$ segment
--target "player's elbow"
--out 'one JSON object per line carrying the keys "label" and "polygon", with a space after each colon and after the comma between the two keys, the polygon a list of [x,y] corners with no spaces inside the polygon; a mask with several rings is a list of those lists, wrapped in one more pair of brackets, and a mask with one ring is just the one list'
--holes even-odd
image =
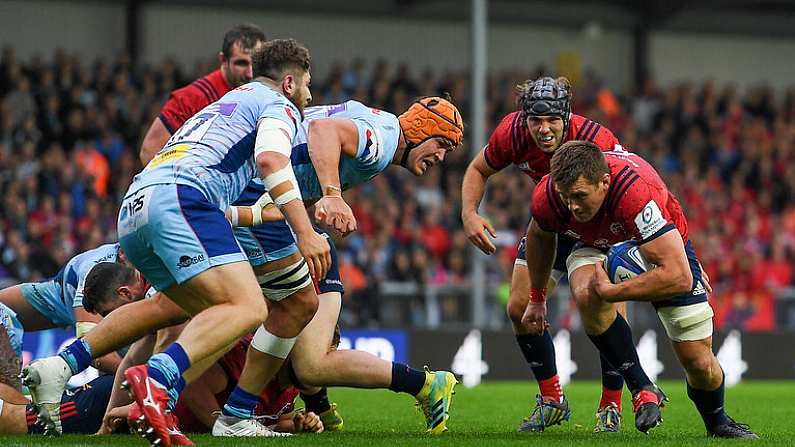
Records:
{"label": "player's elbow", "polygon": [[257,166],[262,174],[266,174],[274,172],[284,167],[285,163],[281,158],[278,153],[270,151],[265,151],[257,155],[256,160]]}
{"label": "player's elbow", "polygon": [[673,295],[678,295],[685,294],[691,291],[693,286],[693,276],[688,266],[678,266],[675,268],[669,268],[668,280]]}

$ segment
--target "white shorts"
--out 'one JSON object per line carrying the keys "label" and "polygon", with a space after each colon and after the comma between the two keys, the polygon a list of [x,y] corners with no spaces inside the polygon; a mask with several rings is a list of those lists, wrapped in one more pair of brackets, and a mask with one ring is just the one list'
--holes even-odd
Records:
{"label": "white shorts", "polygon": [[701,302],[695,304],[680,306],[664,307],[657,309],[658,316],[664,327],[670,340],[677,342],[703,340],[713,335],[713,322],[712,318],[714,314],[712,309],[708,302]]}
{"label": "white shorts", "polygon": [[591,247],[581,247],[571,252],[566,261],[567,270],[569,275],[579,268],[588,265],[594,265],[607,259],[606,254],[599,250]]}

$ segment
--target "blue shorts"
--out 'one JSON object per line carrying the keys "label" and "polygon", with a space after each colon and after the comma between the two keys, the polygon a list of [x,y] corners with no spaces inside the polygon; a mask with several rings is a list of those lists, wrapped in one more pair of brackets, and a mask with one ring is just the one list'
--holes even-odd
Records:
{"label": "blue shorts", "polygon": [[24,331],[22,326],[17,317],[16,313],[10,308],[4,304],[0,302],[0,327],[5,330],[8,337],[9,343],[20,360],[22,359],[22,348]]}
{"label": "blue shorts", "polygon": [[331,261],[331,265],[325,278],[317,282],[318,293],[321,294],[329,292],[339,292],[340,294],[344,294],[344,288],[339,271],[338,258],[336,248],[334,243],[330,236],[325,232],[316,228],[316,230],[326,238],[330,246]]}
{"label": "blue shorts", "polygon": [[664,300],[660,301],[652,301],[653,307],[658,308],[676,306],[685,306],[707,301],[707,295],[705,287],[702,280],[702,273],[700,264],[695,252],[692,242],[689,240],[685,245],[685,251],[688,261],[693,279],[693,284],[691,292]]}
{"label": "blue shorts", "polygon": [[[557,234],[557,245],[555,259],[553,266],[553,271],[558,272],[558,276],[567,274],[566,261],[577,241],[565,235]],[[527,266],[526,255],[526,237],[523,237],[519,243],[517,250],[517,254],[515,264]]]}
{"label": "blue shorts", "polygon": [[[235,235],[247,255],[252,266],[256,267],[288,256],[299,251],[298,250],[293,233],[285,221],[279,221],[248,228],[235,228]],[[319,294],[330,292],[338,292],[344,295],[344,288],[339,273],[336,248],[330,236],[324,231],[315,226],[315,231],[323,235],[329,243],[332,262],[329,271],[324,279],[316,283]]]}
{"label": "blue shorts", "polygon": [[298,251],[294,236],[286,221],[282,220],[281,221],[269,222],[253,227],[248,228],[244,227],[235,227],[234,234],[244,251],[253,267],[260,266],[273,261],[287,257]]}
{"label": "blue shorts", "polygon": [[234,236],[231,226],[218,206],[210,203],[200,191],[190,186],[175,184],[157,184],[129,192],[122,203],[118,220],[119,241],[122,249],[132,263],[156,289],[162,291],[175,284],[181,284],[196,275],[214,266],[248,260]]}
{"label": "blue shorts", "polygon": [[52,279],[41,282],[21,284],[21,291],[23,296],[32,307],[51,322],[57,327],[69,327],[75,324],[73,308],[67,306],[64,302],[62,284],[56,279]]}

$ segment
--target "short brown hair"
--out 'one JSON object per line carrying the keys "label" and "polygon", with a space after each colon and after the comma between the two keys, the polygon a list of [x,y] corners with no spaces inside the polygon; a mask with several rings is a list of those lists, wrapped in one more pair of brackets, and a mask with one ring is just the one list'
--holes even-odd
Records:
{"label": "short brown hair", "polygon": [[263,32],[259,27],[252,24],[240,24],[232,28],[225,33],[222,46],[222,52],[227,59],[231,57],[232,53],[232,49],[235,43],[239,44],[242,49],[249,50],[254,49],[259,43],[267,41]]}
{"label": "short brown hair", "polygon": [[258,50],[252,56],[254,77],[263,76],[273,80],[278,80],[282,78],[287,71],[297,71],[308,72],[310,69],[310,54],[307,48],[293,39],[276,39],[267,42]]}
{"label": "short brown hair", "polygon": [[92,267],[86,278],[84,286],[83,306],[86,311],[90,313],[96,313],[97,305],[111,302],[117,299],[116,291],[119,287],[132,285],[135,282],[136,270],[119,263],[111,262],[101,262]]}
{"label": "short brown hair", "polygon": [[550,176],[552,180],[559,189],[570,189],[581,176],[590,183],[595,184],[606,174],[610,172],[605,158],[600,148],[594,144],[586,141],[570,141],[565,143],[555,151],[550,163]]}

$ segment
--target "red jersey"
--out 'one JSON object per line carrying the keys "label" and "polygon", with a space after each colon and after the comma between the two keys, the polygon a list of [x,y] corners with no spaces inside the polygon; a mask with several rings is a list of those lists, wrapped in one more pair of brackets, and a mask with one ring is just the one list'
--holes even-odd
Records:
{"label": "red jersey", "polygon": [[[289,383],[289,379],[282,368],[268,384],[261,394],[255,412],[255,416],[274,416],[294,411],[294,402],[299,393],[298,389]],[[225,404],[230,394],[236,385],[245,364],[246,352],[251,340],[251,336],[246,336],[219,360],[218,363],[226,373],[228,380],[227,388],[214,396],[220,408]],[[190,411],[180,399],[174,411],[179,419],[179,428],[185,432],[207,432],[210,428],[203,425]],[[270,425],[266,420],[265,424]]]}
{"label": "red jersey", "polygon": [[[516,111],[505,116],[490,137],[484,152],[485,159],[491,168],[498,171],[513,164],[537,182],[550,171],[550,162],[552,154],[543,152],[535,143],[526,122],[524,112]],[[569,123],[567,132],[562,141],[583,140],[591,142],[600,147],[605,152],[614,150],[616,145],[621,145],[615,135],[607,128],[593,121],[579,115],[572,114]]]}
{"label": "red jersey", "polygon": [[196,80],[188,85],[173,91],[170,95],[159,116],[168,131],[172,134],[187,120],[209,104],[217,100],[232,89],[224,79],[221,70],[217,69],[209,74]]}
{"label": "red jersey", "polygon": [[688,242],[687,222],[680,204],[651,165],[635,154],[622,150],[604,153],[612,178],[608,192],[600,210],[589,222],[579,222],[575,220],[558,193],[548,175],[543,178],[533,192],[532,203],[532,217],[542,229],[549,232],[562,233],[579,240],[586,245],[606,250],[610,245],[630,239],[645,243],[675,228],[679,231],[684,242]]}

